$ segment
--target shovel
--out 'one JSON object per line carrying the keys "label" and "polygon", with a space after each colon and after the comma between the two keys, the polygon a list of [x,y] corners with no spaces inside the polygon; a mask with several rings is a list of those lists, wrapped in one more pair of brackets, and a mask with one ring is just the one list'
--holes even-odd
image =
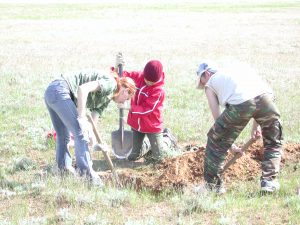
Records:
{"label": "shovel", "polygon": [[[113,131],[111,135],[112,139],[112,153],[119,159],[123,159],[127,158],[130,154],[132,150],[133,142],[132,144],[133,138],[133,136],[132,131],[124,130],[124,109],[119,109],[119,129],[115,131]],[[118,73],[119,77],[122,77],[123,68],[123,64],[119,64],[118,67]]]}
{"label": "shovel", "polygon": [[[108,152],[101,149],[100,150],[102,151],[106,161],[107,161],[108,164],[110,168],[116,183],[119,187],[120,186],[122,185],[120,184],[118,176],[116,172],[113,164],[109,155],[108,156]],[[87,117],[89,121],[92,125],[94,134],[98,143],[101,144],[102,142],[101,137],[100,139],[100,135],[95,125],[91,116],[89,115],[87,115]]]}
{"label": "shovel", "polygon": [[[235,163],[238,158],[242,157],[242,154],[238,153],[236,153],[226,164],[223,169],[222,173],[224,173],[231,165]],[[242,152],[244,152],[258,139],[252,138],[250,138],[243,146],[241,149]]]}

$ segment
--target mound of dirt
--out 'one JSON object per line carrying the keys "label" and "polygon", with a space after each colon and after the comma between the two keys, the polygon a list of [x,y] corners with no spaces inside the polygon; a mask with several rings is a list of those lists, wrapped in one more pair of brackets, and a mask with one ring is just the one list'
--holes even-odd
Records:
{"label": "mound of dirt", "polygon": [[[186,151],[183,155],[173,158],[163,160],[160,164],[153,166],[133,168],[126,167],[124,163],[122,164],[123,168],[119,168],[121,164],[115,163],[119,177],[119,178],[123,185],[129,185],[138,190],[147,189],[157,192],[168,189],[175,188],[180,188],[198,184],[203,182],[204,147],[197,147],[195,151]],[[237,160],[235,164],[231,165],[223,175],[224,182],[229,183],[237,180],[241,181],[246,180],[251,180],[257,178],[261,172],[260,165],[263,155],[263,146],[261,141],[257,141],[249,147],[245,155]],[[284,154],[282,160],[282,165],[287,162],[296,162],[300,160],[300,144],[284,144]],[[232,159],[233,155],[229,153],[226,160]],[[107,174],[100,174],[104,179],[108,179]],[[195,146],[188,146],[189,149],[195,150]]]}

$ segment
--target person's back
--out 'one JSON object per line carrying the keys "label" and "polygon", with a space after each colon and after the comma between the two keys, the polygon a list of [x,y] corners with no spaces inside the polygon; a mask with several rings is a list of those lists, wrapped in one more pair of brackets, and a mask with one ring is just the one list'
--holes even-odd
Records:
{"label": "person's back", "polygon": [[206,84],[205,86],[210,88],[214,91],[218,98],[220,105],[224,106],[227,104],[233,105],[237,105],[249,100],[261,94],[268,93],[272,94],[272,90],[257,74],[254,70],[244,65],[240,66],[241,67],[230,69],[221,69],[214,73]]}
{"label": "person's back", "polygon": [[110,102],[113,96],[113,94],[117,87],[114,77],[96,69],[87,69],[77,72],[70,72],[66,74],[62,75],[62,76],[67,82],[71,91],[73,100],[76,105],[78,96],[77,95],[79,86],[85,83],[93,81],[99,81],[100,88],[99,91],[89,93],[87,97],[86,107],[92,111],[97,112],[99,117],[107,106]]}

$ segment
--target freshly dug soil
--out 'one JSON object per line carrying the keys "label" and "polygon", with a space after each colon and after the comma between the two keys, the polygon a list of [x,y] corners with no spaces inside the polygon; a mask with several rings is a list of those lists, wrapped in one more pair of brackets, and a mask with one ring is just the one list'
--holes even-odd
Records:
{"label": "freshly dug soil", "polygon": [[[142,162],[129,162],[124,160],[114,161],[120,181],[124,185],[131,185],[135,190],[147,189],[156,192],[173,188],[178,189],[189,186],[198,184],[203,182],[204,147],[192,146],[190,145],[185,147],[187,151],[180,156],[163,160],[160,164],[154,165],[147,165]],[[261,173],[260,165],[263,155],[263,148],[262,141],[257,141],[249,147],[245,155],[237,160],[235,164],[231,165],[223,175],[224,182],[229,183],[239,180],[239,181],[256,179]],[[300,144],[286,143],[283,148],[284,152],[281,166],[288,162],[299,162],[300,158]],[[99,172],[100,176],[107,181],[112,179],[109,172]],[[234,154],[228,153],[227,160],[232,158]]]}

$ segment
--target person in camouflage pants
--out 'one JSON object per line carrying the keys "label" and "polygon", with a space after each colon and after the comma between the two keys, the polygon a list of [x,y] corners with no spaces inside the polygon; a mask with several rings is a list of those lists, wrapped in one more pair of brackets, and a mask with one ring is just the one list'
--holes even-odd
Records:
{"label": "person in camouflage pants", "polygon": [[[261,189],[263,191],[272,192],[279,189],[279,184],[276,178],[279,172],[282,150],[282,128],[280,120],[280,114],[276,106],[273,101],[273,97],[269,88],[254,74],[249,73],[247,77],[238,74],[230,75],[222,74],[208,66],[206,63],[201,63],[198,72],[199,79],[198,88],[205,88],[205,92],[213,115],[215,120],[214,124],[207,134],[207,144],[205,152],[204,173],[204,178],[209,188],[216,188],[216,192],[224,192],[221,175],[228,150],[231,148],[236,151],[241,151],[233,143],[251,119],[254,119],[252,134],[252,138],[263,137],[264,151],[264,158],[262,162]],[[224,111],[220,114],[219,105],[225,105]],[[247,82],[243,81],[247,78]]]}

